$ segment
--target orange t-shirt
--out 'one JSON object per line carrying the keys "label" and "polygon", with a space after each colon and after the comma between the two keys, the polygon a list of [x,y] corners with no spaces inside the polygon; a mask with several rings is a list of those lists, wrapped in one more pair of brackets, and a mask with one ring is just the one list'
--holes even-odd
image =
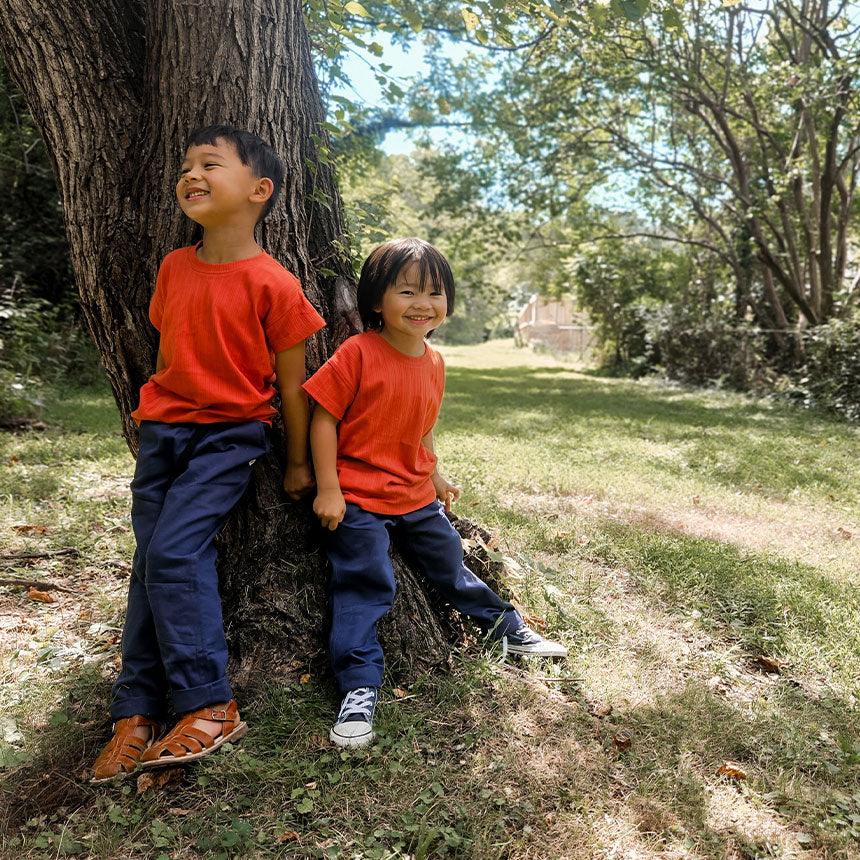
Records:
{"label": "orange t-shirt", "polygon": [[347,339],[334,354],[304,385],[305,391],[339,421],[337,460],[338,479],[345,499],[370,512],[384,514],[404,514],[429,504],[436,496],[430,477],[436,466],[436,457],[420,442],[436,423],[444,391],[444,364],[441,355],[427,344],[423,356],[409,357],[393,347],[378,332],[366,332]]}
{"label": "orange t-shirt", "polygon": [[198,259],[195,245],[168,253],[160,267],[150,307],[150,319],[161,335],[160,348],[166,366],[141,387],[139,408],[131,415],[139,423],[144,420],[199,423],[261,421],[270,422],[275,411],[270,402],[274,394],[274,353],[291,348],[325,326],[325,322],[304,295],[298,279],[264,251],[253,258],[222,264],[209,264]]}

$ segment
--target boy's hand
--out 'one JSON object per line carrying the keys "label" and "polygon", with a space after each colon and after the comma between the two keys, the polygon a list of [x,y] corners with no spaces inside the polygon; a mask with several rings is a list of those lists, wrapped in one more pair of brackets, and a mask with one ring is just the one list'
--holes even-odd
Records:
{"label": "boy's hand", "polygon": [[304,463],[288,464],[285,470],[283,481],[283,487],[288,496],[293,500],[296,501],[306,495],[313,489],[315,482],[309,462]]}
{"label": "boy's hand", "polygon": [[435,489],[437,498],[444,506],[446,511],[450,511],[452,504],[459,500],[461,493],[460,488],[450,483],[437,472],[434,472],[431,476],[431,480]]}
{"label": "boy's hand", "polygon": [[340,489],[326,489],[319,490],[313,504],[313,510],[320,520],[324,528],[334,531],[342,520],[345,514],[345,501]]}

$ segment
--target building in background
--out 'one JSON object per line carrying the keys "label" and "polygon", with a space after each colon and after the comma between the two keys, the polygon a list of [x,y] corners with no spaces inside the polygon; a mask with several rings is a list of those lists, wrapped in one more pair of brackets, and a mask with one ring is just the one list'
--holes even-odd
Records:
{"label": "building in background", "polygon": [[533,348],[541,348],[560,353],[576,353],[583,357],[596,343],[593,328],[586,312],[577,310],[573,300],[567,296],[552,300],[535,292],[519,313],[515,327],[515,335],[518,345],[527,345]]}

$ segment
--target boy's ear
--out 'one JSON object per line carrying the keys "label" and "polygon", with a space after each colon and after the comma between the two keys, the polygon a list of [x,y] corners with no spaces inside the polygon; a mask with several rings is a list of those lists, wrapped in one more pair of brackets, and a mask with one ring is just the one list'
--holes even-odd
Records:
{"label": "boy's ear", "polygon": [[250,201],[257,203],[265,203],[271,197],[274,190],[274,185],[271,179],[267,177],[261,177],[256,180],[255,187],[250,197]]}

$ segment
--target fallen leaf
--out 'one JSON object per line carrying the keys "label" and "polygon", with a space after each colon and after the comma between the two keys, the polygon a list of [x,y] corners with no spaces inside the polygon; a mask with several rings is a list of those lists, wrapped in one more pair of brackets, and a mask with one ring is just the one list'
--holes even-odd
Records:
{"label": "fallen leaf", "polygon": [[45,603],[54,603],[56,598],[48,592],[42,591],[32,586],[28,588],[27,597],[32,600]]}
{"label": "fallen leaf", "polygon": [[730,761],[725,761],[717,770],[718,774],[734,780],[745,780],[747,777],[747,773],[741,765],[736,762]]}
{"label": "fallen leaf", "polygon": [[171,767],[163,769],[149,772],[145,772],[138,777],[136,785],[137,794],[139,795],[149,790],[156,790],[179,784],[183,781],[185,772],[183,768],[179,767]]}
{"label": "fallen leaf", "polygon": [[401,699],[408,697],[408,692],[402,688],[397,687],[393,689],[393,693],[396,699]]}
{"label": "fallen leaf", "polygon": [[523,616],[523,620],[534,629],[542,632],[546,630],[547,623],[545,619],[539,616],[525,613]]}
{"label": "fallen leaf", "polygon": [[839,527],[837,530],[837,534],[844,540],[851,540],[853,537],[853,533],[847,529],[843,527]]}
{"label": "fallen leaf", "polygon": [[592,704],[589,708],[590,713],[597,718],[602,719],[611,715],[613,711],[613,705],[603,702],[597,702]]}
{"label": "fallen leaf", "polygon": [[315,790],[317,787],[317,783],[316,781],[312,781],[305,784],[305,788],[309,790],[310,791]]}
{"label": "fallen leaf", "polygon": [[21,534],[33,534],[44,535],[48,533],[49,529],[47,526],[39,524],[23,524],[19,525],[13,526],[13,530]]}
{"label": "fallen leaf", "polygon": [[763,655],[759,655],[753,659],[753,664],[760,670],[767,673],[780,674],[783,667],[783,663],[776,659]]}
{"label": "fallen leaf", "polygon": [[632,736],[627,730],[621,730],[613,735],[613,741],[616,747],[620,750],[625,750],[630,748],[632,744]]}
{"label": "fallen leaf", "polygon": [[701,497],[698,495],[696,495],[692,497],[692,502],[694,506],[699,506],[701,502]]}
{"label": "fallen leaf", "polygon": [[577,538],[577,543],[580,547],[584,547],[590,544],[590,537],[584,535]]}
{"label": "fallen leaf", "polygon": [[171,807],[167,810],[169,814],[180,816],[184,816],[192,813],[192,810],[183,808],[175,807]]}
{"label": "fallen leaf", "polygon": [[307,739],[308,745],[311,749],[324,750],[331,750],[331,743],[327,737],[317,734],[310,734]]}
{"label": "fallen leaf", "polygon": [[292,841],[296,841],[300,838],[300,834],[296,831],[292,830],[286,830],[281,834],[277,837],[276,841],[281,844]]}
{"label": "fallen leaf", "polygon": [[301,675],[300,679],[299,679],[301,684],[304,685],[309,683],[311,679],[311,675],[308,673],[306,673]]}

